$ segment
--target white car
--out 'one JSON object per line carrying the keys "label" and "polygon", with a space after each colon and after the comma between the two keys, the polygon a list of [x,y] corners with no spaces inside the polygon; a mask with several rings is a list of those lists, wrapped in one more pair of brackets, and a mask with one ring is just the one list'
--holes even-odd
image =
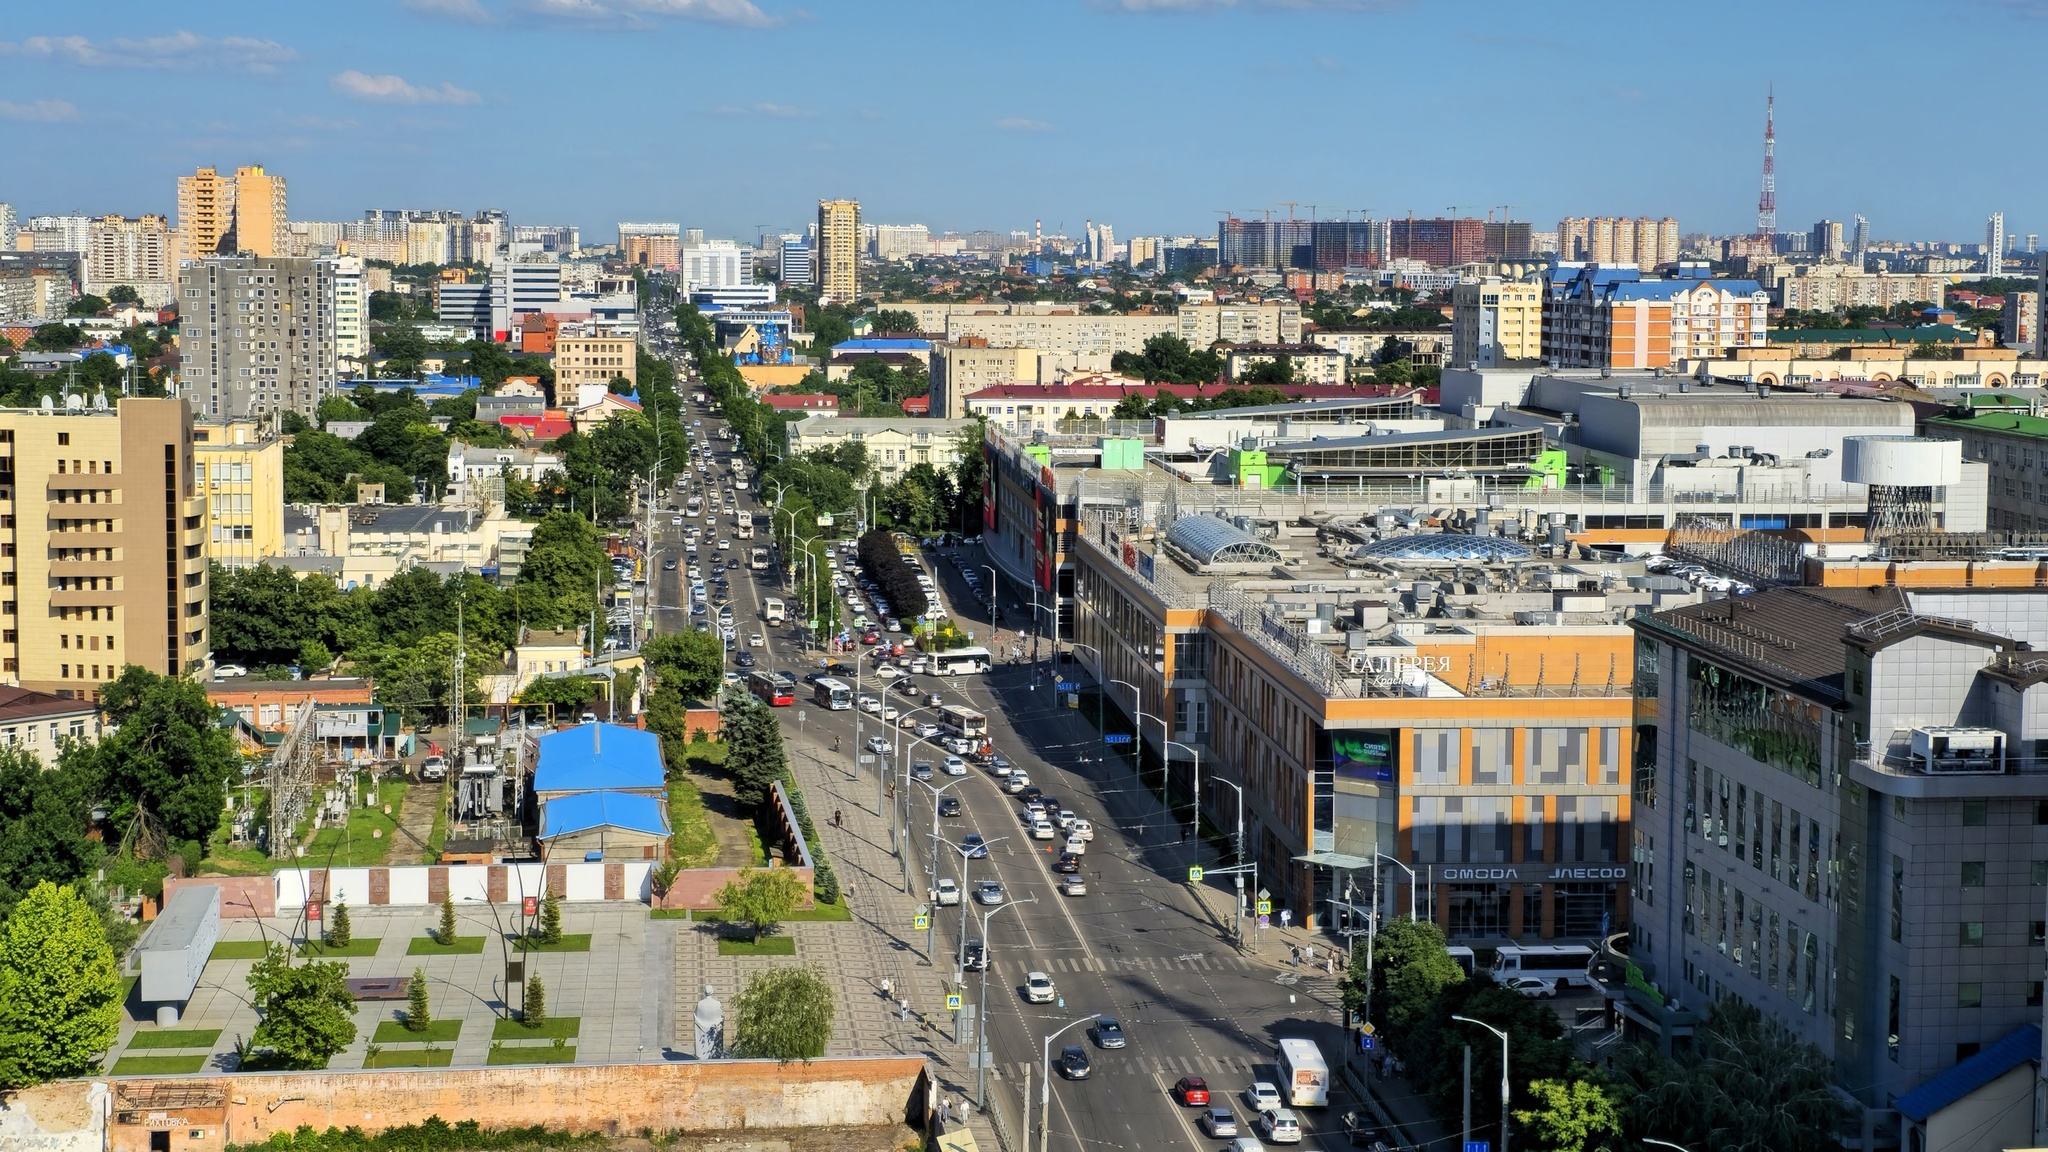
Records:
{"label": "white car", "polygon": [[865,695],[858,697],[858,706],[861,711],[871,713],[878,713],[881,708],[881,703],[876,697]]}
{"label": "white car", "polygon": [[1058,887],[1062,894],[1068,896],[1080,896],[1085,895],[1087,890],[1085,880],[1078,874],[1069,874],[1062,877],[1059,882]]}
{"label": "white car", "polygon": [[1558,985],[1555,979],[1530,976],[1518,976],[1503,982],[1503,987],[1540,999],[1554,998],[1558,991]]}
{"label": "white car", "polygon": [[878,668],[876,674],[878,679],[888,681],[906,675],[902,671],[889,664],[884,664]]}
{"label": "white car", "polygon": [[755,632],[750,635],[748,642],[749,646],[757,648],[765,646],[765,635],[759,632]]}
{"label": "white car", "polygon": [[963,759],[956,755],[947,755],[943,762],[943,770],[946,775],[953,776],[963,776],[967,774],[967,768]]}
{"label": "white car", "polygon": [[920,722],[915,729],[916,735],[921,738],[927,738],[938,735],[939,730],[938,725],[928,722]]}
{"label": "white car", "polygon": [[891,754],[891,744],[880,736],[869,737],[866,745],[869,751],[878,755],[886,756]]}
{"label": "white car", "polygon": [[1299,1122],[1292,1110],[1285,1108],[1273,1108],[1261,1112],[1258,1123],[1261,1134],[1268,1143],[1299,1143],[1302,1138]]}
{"label": "white car", "polygon": [[1086,854],[1087,848],[1087,841],[1070,833],[1065,840],[1065,852],[1075,856],[1081,856]]}
{"label": "white car", "polygon": [[1049,821],[1042,818],[1033,822],[1030,834],[1034,840],[1049,840],[1055,838],[1056,830],[1053,824]]}
{"label": "white car", "polygon": [[930,900],[937,906],[958,906],[962,898],[961,892],[956,882],[950,878],[940,878],[930,893]]}
{"label": "white car", "polygon": [[1271,1082],[1259,1081],[1245,1087],[1243,1097],[1249,1109],[1256,1113],[1282,1108],[1282,1102],[1278,1088]]}
{"label": "white car", "polygon": [[964,737],[949,736],[941,742],[947,751],[957,756],[964,756],[970,754],[974,749],[974,742]]}
{"label": "white car", "polygon": [[1024,990],[1024,997],[1027,1002],[1037,1004],[1054,1002],[1057,997],[1056,989],[1053,981],[1047,974],[1041,971],[1028,972]]}
{"label": "white car", "polygon": [[1004,786],[1006,791],[1011,794],[1018,794],[1031,785],[1030,776],[1020,771],[1013,771],[1007,779]]}
{"label": "white car", "polygon": [[886,722],[897,722],[901,716],[900,710],[892,704],[884,702],[881,707],[879,714],[881,719]]}

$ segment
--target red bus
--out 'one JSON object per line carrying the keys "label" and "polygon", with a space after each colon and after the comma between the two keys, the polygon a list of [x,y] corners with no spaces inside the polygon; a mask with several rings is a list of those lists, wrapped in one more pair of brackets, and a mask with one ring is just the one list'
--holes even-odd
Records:
{"label": "red bus", "polygon": [[748,682],[749,690],[762,701],[776,707],[793,705],[795,701],[795,682],[791,677],[779,672],[757,672],[749,673]]}

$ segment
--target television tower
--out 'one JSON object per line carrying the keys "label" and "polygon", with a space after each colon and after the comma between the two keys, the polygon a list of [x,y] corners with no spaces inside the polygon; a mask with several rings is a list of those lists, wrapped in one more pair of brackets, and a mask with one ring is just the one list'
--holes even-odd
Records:
{"label": "television tower", "polygon": [[1774,91],[1767,90],[1767,115],[1764,139],[1761,187],[1758,208],[1756,240],[1765,245],[1773,245],[1775,240],[1774,107]]}

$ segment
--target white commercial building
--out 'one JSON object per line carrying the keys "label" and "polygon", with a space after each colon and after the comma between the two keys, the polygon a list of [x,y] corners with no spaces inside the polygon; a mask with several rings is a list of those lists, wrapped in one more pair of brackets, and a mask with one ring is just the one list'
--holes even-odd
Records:
{"label": "white commercial building", "polygon": [[686,294],[701,289],[717,289],[730,288],[752,283],[751,263],[743,249],[731,240],[710,240],[683,245],[679,252],[680,272]]}

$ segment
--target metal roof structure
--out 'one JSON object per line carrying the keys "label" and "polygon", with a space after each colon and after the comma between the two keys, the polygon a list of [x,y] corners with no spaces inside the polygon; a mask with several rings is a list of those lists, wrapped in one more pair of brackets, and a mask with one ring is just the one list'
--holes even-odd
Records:
{"label": "metal roof structure", "polygon": [[605,827],[666,837],[670,833],[664,801],[650,796],[612,791],[580,792],[553,798],[542,803],[540,838],[547,839],[566,834]]}
{"label": "metal roof structure", "polygon": [[1191,558],[1197,566],[1204,568],[1216,564],[1278,564],[1283,559],[1277,550],[1228,521],[1214,516],[1196,515],[1179,519],[1166,531],[1166,543]]}
{"label": "metal roof structure", "polygon": [[1353,554],[1354,559],[1390,564],[1407,563],[1498,563],[1529,559],[1534,554],[1531,549],[1517,541],[1498,536],[1457,533],[1420,533],[1387,537],[1359,547]]}
{"label": "metal roof structure", "polygon": [[1526,473],[1545,446],[1541,428],[1498,427],[1286,441],[1264,445],[1268,461],[1285,464],[1294,475],[1303,477],[1396,474],[1433,474],[1456,469],[1475,473],[1506,474]]}
{"label": "metal roof structure", "polygon": [[606,791],[662,791],[667,782],[657,734],[611,723],[586,723],[542,736],[537,740],[538,756],[532,784],[536,794]]}

